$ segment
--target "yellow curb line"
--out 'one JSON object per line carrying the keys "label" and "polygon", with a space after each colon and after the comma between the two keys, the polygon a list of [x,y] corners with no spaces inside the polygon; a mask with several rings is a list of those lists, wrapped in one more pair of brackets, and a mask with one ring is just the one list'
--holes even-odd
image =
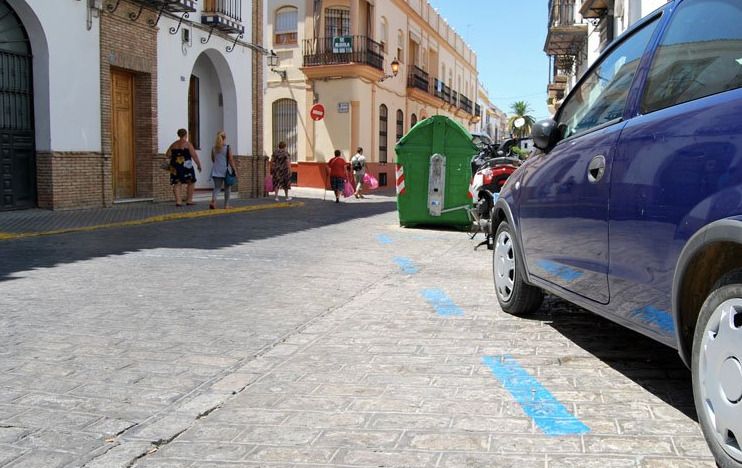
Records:
{"label": "yellow curb line", "polygon": [[8,233],[4,232],[0,232],[0,241],[5,240],[11,240],[23,238],[36,237],[69,233],[93,231],[101,229],[133,226],[174,220],[189,219],[212,216],[219,216],[240,213],[250,212],[278,208],[291,208],[304,206],[305,202],[279,202],[265,204],[231,208],[227,210],[222,209],[214,210],[206,210],[190,212],[176,213],[154,216],[138,220],[126,221],[97,225],[38,232]]}

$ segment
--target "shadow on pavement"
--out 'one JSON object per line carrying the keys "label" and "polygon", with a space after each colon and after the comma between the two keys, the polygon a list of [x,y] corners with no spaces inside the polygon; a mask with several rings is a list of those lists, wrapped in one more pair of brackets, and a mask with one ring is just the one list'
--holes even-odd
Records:
{"label": "shadow on pavement", "polygon": [[538,313],[528,318],[543,321],[580,347],[670,405],[697,422],[697,416],[693,401],[691,376],[690,372],[681,360],[676,350],[590,312],[580,308],[554,296],[547,295]]}
{"label": "shadow on pavement", "polygon": [[101,257],[158,248],[215,250],[240,244],[345,222],[358,218],[369,217],[396,210],[396,201],[383,201],[372,203],[341,203],[303,198],[304,206],[171,221],[120,228],[105,228],[99,230],[20,239],[0,242],[0,281],[11,280],[14,273]]}

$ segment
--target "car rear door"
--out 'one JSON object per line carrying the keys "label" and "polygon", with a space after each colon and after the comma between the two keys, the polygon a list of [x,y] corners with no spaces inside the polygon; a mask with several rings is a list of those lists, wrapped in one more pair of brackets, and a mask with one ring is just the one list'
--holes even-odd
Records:
{"label": "car rear door", "polygon": [[639,63],[656,26],[656,20],[643,24],[609,49],[585,75],[563,104],[557,116],[557,122],[564,138],[549,153],[541,155],[529,163],[520,187],[519,214],[521,225],[521,240],[525,253],[527,268],[531,275],[600,303],[607,303],[610,297],[608,285],[609,247],[608,243],[609,195],[612,163],[616,146],[624,125],[623,116],[628,94]]}

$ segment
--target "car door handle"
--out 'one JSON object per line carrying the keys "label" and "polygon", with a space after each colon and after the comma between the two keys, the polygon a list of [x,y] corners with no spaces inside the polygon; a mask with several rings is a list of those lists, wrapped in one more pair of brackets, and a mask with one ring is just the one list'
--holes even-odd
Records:
{"label": "car door handle", "polygon": [[606,161],[604,155],[598,155],[593,157],[589,164],[588,169],[587,178],[590,183],[596,183],[604,176],[605,170]]}

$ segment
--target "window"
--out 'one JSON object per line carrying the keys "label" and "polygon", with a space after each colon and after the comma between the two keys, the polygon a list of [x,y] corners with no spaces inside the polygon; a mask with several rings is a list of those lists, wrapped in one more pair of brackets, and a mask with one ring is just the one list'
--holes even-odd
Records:
{"label": "window", "polygon": [[291,99],[280,99],[273,102],[272,109],[272,143],[275,148],[281,140],[287,144],[286,149],[291,157],[291,161],[296,162],[297,158],[297,102]]}
{"label": "window", "polygon": [[387,150],[388,140],[387,135],[388,131],[387,127],[388,121],[388,110],[386,106],[382,104],[379,109],[379,163],[387,163]]}
{"label": "window", "polygon": [[383,53],[387,53],[388,35],[388,24],[386,18],[382,17],[381,20],[381,48]]}
{"label": "window", "polygon": [[687,0],[679,5],[658,48],[649,74],[647,87],[641,106],[643,112],[650,112],[725,91],[742,87],[742,9],[738,0]]}
{"label": "window", "polygon": [[276,13],[275,26],[274,45],[278,46],[283,45],[293,45],[297,44],[297,37],[298,9],[294,7],[285,7],[280,9]]}
{"label": "window", "polygon": [[329,8],[325,10],[325,36],[329,38],[337,36],[343,36],[350,35],[350,10],[346,8]]}
{"label": "window", "polygon": [[188,126],[189,140],[196,149],[200,149],[200,113],[199,90],[199,78],[194,75],[191,75],[189,84],[188,101]]}
{"label": "window", "polygon": [[415,126],[417,122],[417,118],[416,114],[412,113],[411,116],[410,126],[411,128]]}
{"label": "window", "polygon": [[402,110],[398,110],[396,116],[397,117],[396,124],[396,141],[398,142],[403,137],[404,133],[404,114]]}
{"label": "window", "polygon": [[400,62],[404,63],[405,62],[404,55],[404,33],[400,30],[398,31],[397,44],[397,54],[396,56],[399,61]]}
{"label": "window", "polygon": [[564,138],[577,134],[622,117],[628,92],[642,55],[659,21],[655,20],[635,32],[592,67],[567,101],[562,105],[558,119],[559,126]]}

